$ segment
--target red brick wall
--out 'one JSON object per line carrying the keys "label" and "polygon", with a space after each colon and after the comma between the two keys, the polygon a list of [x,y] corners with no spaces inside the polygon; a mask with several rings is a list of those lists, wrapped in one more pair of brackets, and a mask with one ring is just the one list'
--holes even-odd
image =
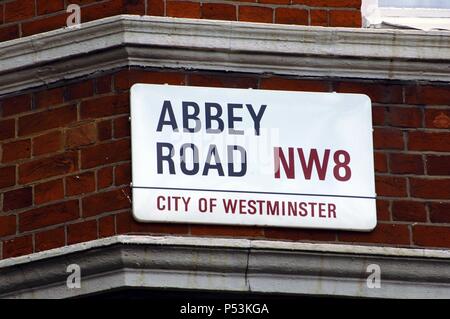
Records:
{"label": "red brick wall", "polygon": [[[446,84],[383,82],[357,80],[307,79],[287,77],[214,73],[168,71],[122,70],[109,75],[37,89],[0,100],[0,238],[3,258],[21,255],[117,234],[142,233],[246,237],[306,241],[371,244],[412,247],[450,247],[450,86]],[[130,165],[129,88],[135,82],[230,87],[316,91],[358,92],[367,94],[373,99],[373,112],[376,182],[378,197],[378,225],[374,231],[367,233],[297,229],[169,224],[145,224],[134,222],[130,209]]]}
{"label": "red brick wall", "polygon": [[65,4],[73,3],[81,5],[81,21],[85,22],[121,14],[129,14],[227,20],[306,25],[342,27],[361,27],[361,0],[237,0],[233,1],[225,0],[89,0],[7,0],[0,2],[0,42],[60,28],[66,26],[67,13]]}

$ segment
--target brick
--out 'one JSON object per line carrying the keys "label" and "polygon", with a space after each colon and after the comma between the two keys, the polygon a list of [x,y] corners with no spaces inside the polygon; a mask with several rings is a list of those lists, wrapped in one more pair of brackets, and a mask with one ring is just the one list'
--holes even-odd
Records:
{"label": "brick", "polygon": [[413,230],[413,240],[415,245],[427,247],[441,247],[450,248],[450,227],[431,226],[425,225],[414,225]]}
{"label": "brick", "polygon": [[330,90],[330,83],[326,81],[322,81],[301,79],[295,79],[279,77],[262,78],[260,84],[260,89],[278,90],[297,91],[327,92],[331,91]]}
{"label": "brick", "polygon": [[7,41],[14,39],[19,38],[20,33],[19,32],[19,25],[17,24],[15,25],[7,25],[9,26],[0,27],[0,42]]}
{"label": "brick", "polygon": [[401,130],[388,128],[381,128],[375,127],[373,133],[373,141],[375,149],[397,149],[401,150],[404,149],[404,145],[403,134]]}
{"label": "brick", "polygon": [[37,233],[35,236],[35,248],[36,252],[48,250],[64,246],[65,244],[65,231],[64,227],[61,227],[53,229]]}
{"label": "brick", "polygon": [[119,186],[120,185],[129,185],[131,182],[131,165],[130,163],[126,163],[115,167],[115,185]]}
{"label": "brick", "polygon": [[62,133],[59,131],[54,131],[49,133],[41,135],[37,137],[33,138],[33,155],[38,156],[50,153],[54,153],[62,149]]}
{"label": "brick", "polygon": [[450,110],[434,109],[426,109],[425,112],[425,127],[429,128],[444,129],[449,129],[450,127]]}
{"label": "brick", "polygon": [[263,237],[264,233],[262,227],[234,226],[210,225],[190,225],[190,234],[196,236],[216,236],[239,237]]}
{"label": "brick", "polygon": [[164,16],[164,0],[146,0],[148,1],[147,10],[147,15],[158,16]]}
{"label": "brick", "polygon": [[446,86],[417,85],[415,86],[407,86],[405,89],[405,99],[407,104],[435,105],[450,105],[450,86],[446,85]]}
{"label": "brick", "polygon": [[6,143],[2,145],[2,163],[6,163],[23,159],[30,158],[31,154],[31,142],[29,138],[25,140],[15,141],[14,142]]}
{"label": "brick", "polygon": [[434,223],[450,223],[450,203],[434,202],[430,203],[429,207],[430,213],[430,221]]}
{"label": "brick", "polygon": [[62,28],[67,25],[67,21],[68,13],[63,12],[63,13],[56,15],[42,17],[28,22],[22,23],[22,36],[27,36],[31,35],[45,32]]}
{"label": "brick", "polygon": [[25,94],[4,99],[1,103],[2,107],[2,115],[5,117],[29,111],[31,110],[31,95],[29,94]]}
{"label": "brick", "polygon": [[292,0],[292,4],[307,5],[307,6],[320,7],[328,7],[347,8],[351,8],[360,9],[361,7],[361,0]]}
{"label": "brick", "polygon": [[402,197],[404,197],[407,195],[406,186],[406,178],[399,177],[385,176],[376,176],[375,181],[376,179],[376,192],[378,196]]}
{"label": "brick", "polygon": [[131,212],[124,212],[116,215],[116,220],[117,234],[143,233],[152,234],[168,234],[185,235],[189,233],[189,226],[185,224],[178,224],[156,223],[140,223],[134,220]]}
{"label": "brick", "polygon": [[97,133],[98,139],[99,141],[103,141],[108,140],[112,138],[112,121],[110,120],[103,120],[105,121],[98,122],[97,125]]}
{"label": "brick", "polygon": [[71,0],[70,3],[75,4],[79,4],[77,5],[83,6],[97,2],[99,2],[99,0]]}
{"label": "brick", "polygon": [[422,127],[422,113],[420,109],[416,108],[388,107],[386,112],[387,124],[391,126],[398,127],[406,127],[417,128]]}
{"label": "brick", "polygon": [[67,226],[67,244],[69,245],[82,242],[86,242],[97,238],[97,220],[90,220],[92,221],[87,221],[79,223],[73,224]]}
{"label": "brick", "polygon": [[372,119],[373,125],[376,125],[381,126],[385,125],[385,107],[376,106],[372,106]]}
{"label": "brick", "polygon": [[97,129],[95,123],[87,123],[71,128],[67,129],[66,134],[65,147],[68,149],[75,149],[79,147],[90,145],[95,143],[97,139]]}
{"label": "brick", "polygon": [[118,90],[128,90],[132,85],[136,83],[160,84],[185,85],[185,75],[181,73],[177,72],[155,72],[139,70],[122,70],[115,75],[115,88]]}
{"label": "brick", "polygon": [[99,94],[103,94],[111,92],[112,88],[112,75],[106,75],[96,79],[96,93]]}
{"label": "brick", "polygon": [[27,207],[32,205],[32,187],[26,187],[20,189],[14,190],[4,193],[3,206],[3,211],[8,211]]}
{"label": "brick", "polygon": [[33,248],[32,237],[31,235],[26,235],[28,236],[17,237],[13,239],[3,242],[3,258],[10,258],[30,254],[33,252]]}
{"label": "brick", "polygon": [[226,20],[235,21],[237,20],[236,9],[235,5],[216,3],[202,3],[202,17],[203,19]]}
{"label": "brick", "polygon": [[328,11],[324,10],[310,10],[310,17],[311,25],[314,26],[323,26],[325,27],[329,25]]}
{"label": "brick", "polygon": [[31,18],[35,15],[35,0],[15,0],[17,1],[8,2],[4,4],[4,22],[7,23],[11,22],[22,21]]}
{"label": "brick", "polygon": [[394,201],[392,205],[392,216],[395,221],[400,221],[423,222],[427,222],[427,215],[425,203],[421,202],[407,201]]}
{"label": "brick", "polygon": [[35,204],[38,205],[53,201],[59,200],[64,198],[64,188],[62,179],[54,180],[39,184],[35,186]]}
{"label": "brick", "polygon": [[111,1],[103,2],[88,6],[83,7],[81,17],[82,23],[99,19],[103,18],[117,15],[125,13],[125,9],[123,5],[123,0],[109,0]]}
{"label": "brick", "polygon": [[97,118],[105,117],[115,115],[122,114],[130,112],[129,105],[129,94],[119,94],[121,95],[108,96],[104,96],[82,102],[81,105],[80,114],[82,119]]}
{"label": "brick", "polygon": [[450,152],[450,132],[437,132],[415,131],[410,131],[408,134],[408,149],[418,151],[435,151]]}
{"label": "brick", "polygon": [[56,12],[62,10],[64,10],[64,0],[54,0],[50,1],[46,0],[38,0],[36,1],[37,7],[37,14],[39,15],[43,15]]}
{"label": "brick", "polygon": [[78,156],[76,152],[66,152],[66,153],[53,156],[45,158],[35,160],[19,165],[19,182],[22,184],[31,182],[59,175],[62,175],[74,172],[78,169]]}
{"label": "brick", "polygon": [[139,0],[121,0],[123,1],[124,9],[124,13],[128,14],[139,15],[145,15],[145,1]]}
{"label": "brick", "polygon": [[316,230],[298,229],[270,228],[264,228],[264,236],[269,239],[286,240],[292,240],[297,241],[301,240],[312,241],[336,241],[336,232],[327,230]]}
{"label": "brick", "polygon": [[7,167],[0,167],[0,189],[3,188],[9,187],[15,185],[16,181],[15,170],[15,166],[9,166]]}
{"label": "brick", "polygon": [[409,154],[391,153],[389,156],[389,161],[390,165],[391,173],[400,174],[424,174],[424,166],[421,155]]}
{"label": "brick", "polygon": [[98,144],[81,150],[81,165],[83,169],[114,163],[131,159],[131,147],[130,142],[127,138],[126,140],[120,140],[108,143]]}
{"label": "brick", "polygon": [[107,212],[119,210],[129,208],[131,204],[129,199],[130,193],[129,189],[125,188],[99,193],[83,198],[82,202],[83,212],[83,217],[87,217],[96,215],[101,214]]}
{"label": "brick", "polygon": [[102,189],[112,186],[113,182],[113,168],[111,167],[104,167],[106,168],[102,168],[97,171],[97,187],[99,190]]}
{"label": "brick", "polygon": [[411,178],[410,181],[411,196],[419,198],[436,199],[450,199],[450,179],[435,179],[415,178]]}
{"label": "brick", "polygon": [[285,8],[277,8],[275,12],[275,23],[286,24],[304,25],[308,25],[308,11],[303,9]]}
{"label": "brick", "polygon": [[115,235],[115,217],[113,216],[105,216],[107,217],[100,218],[98,221],[99,234],[99,238],[109,237]]}
{"label": "brick", "polygon": [[426,161],[427,171],[428,175],[441,175],[450,176],[450,156],[429,155],[426,157]]}
{"label": "brick", "polygon": [[399,224],[381,224],[379,223],[373,231],[365,233],[359,232],[342,232],[338,233],[338,240],[343,242],[364,243],[388,244],[393,245],[400,245],[405,246],[410,244],[410,233],[409,229],[407,225]]}
{"label": "brick", "polygon": [[200,3],[196,2],[184,1],[166,1],[166,16],[173,17],[195,18],[199,19],[201,16],[201,8]]}
{"label": "brick", "polygon": [[19,118],[18,126],[19,132],[19,136],[27,135],[65,126],[76,121],[77,119],[77,109],[76,105],[70,105],[51,110],[47,110],[32,114],[24,116]]}
{"label": "brick", "polygon": [[376,202],[377,216],[377,220],[382,221],[390,221],[391,219],[390,206],[390,202],[385,200],[377,199]]}
{"label": "brick", "polygon": [[381,103],[394,103],[399,104],[403,103],[403,93],[401,85],[396,85],[380,83],[358,82],[351,82],[343,81],[341,82],[335,82],[335,88],[336,92],[341,93],[354,93],[365,94],[369,96],[372,102]]}
{"label": "brick", "polygon": [[3,140],[15,137],[15,120],[13,119],[7,119],[9,120],[4,120],[0,121],[0,140]]}
{"label": "brick", "polygon": [[258,0],[259,3],[266,4],[290,4],[290,0]]}
{"label": "brick", "polygon": [[7,216],[0,216],[0,237],[10,236],[15,234],[16,232],[16,215],[9,215]]}
{"label": "brick", "polygon": [[236,76],[232,76],[216,74],[191,74],[189,77],[189,85],[196,86],[216,87],[239,88],[257,88],[258,84],[258,80],[256,78],[248,77]]}
{"label": "brick", "polygon": [[62,104],[64,99],[64,89],[62,88],[55,88],[51,89],[47,89],[42,91],[35,94],[34,99],[35,103],[35,107],[38,109],[45,109],[55,105]]}
{"label": "brick", "polygon": [[246,6],[239,6],[239,20],[242,21],[254,22],[271,23],[273,22],[273,9],[268,7]]}
{"label": "brick", "polygon": [[131,132],[130,131],[130,123],[128,115],[123,117],[117,118],[113,120],[114,128],[114,138],[121,138],[130,136]]}
{"label": "brick", "polygon": [[66,177],[66,196],[70,196],[89,193],[95,191],[95,176],[94,172],[89,172],[85,173]]}
{"label": "brick", "polygon": [[385,173],[388,171],[387,160],[387,155],[384,153],[379,152],[375,152],[374,155],[374,160],[375,172],[384,173]]}
{"label": "brick", "polygon": [[361,28],[362,26],[362,18],[361,13],[360,11],[338,10],[331,10],[329,13],[329,26],[334,27],[346,27]]}
{"label": "brick", "polygon": [[54,225],[65,223],[75,219],[79,218],[79,209],[78,200],[72,200],[61,203],[53,204],[30,210],[19,215],[19,229],[21,232],[33,230],[49,226]]}
{"label": "brick", "polygon": [[73,84],[67,87],[66,96],[66,100],[72,100],[90,97],[93,96],[94,92],[94,85],[93,80],[87,80],[89,81],[85,81],[78,83]]}

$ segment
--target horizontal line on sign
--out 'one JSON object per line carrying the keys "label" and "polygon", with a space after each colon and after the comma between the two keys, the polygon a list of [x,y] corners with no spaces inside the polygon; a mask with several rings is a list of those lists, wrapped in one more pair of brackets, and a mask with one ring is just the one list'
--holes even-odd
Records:
{"label": "horizontal line on sign", "polygon": [[363,196],[339,195],[317,194],[295,193],[272,192],[254,191],[248,191],[226,190],[218,190],[206,189],[184,188],[180,188],[158,187],[150,187],[136,186],[132,186],[132,188],[143,189],[151,189],[168,190],[191,191],[217,192],[232,193],[243,193],[256,194],[275,195],[279,195],[302,196],[307,196],[330,197],[350,198],[369,199],[374,199],[377,197]]}

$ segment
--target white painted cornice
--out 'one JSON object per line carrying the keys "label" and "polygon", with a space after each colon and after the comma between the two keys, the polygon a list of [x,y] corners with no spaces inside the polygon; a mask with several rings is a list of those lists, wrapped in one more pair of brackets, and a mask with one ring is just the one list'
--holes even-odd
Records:
{"label": "white painted cornice", "polygon": [[157,17],[122,15],[85,23],[79,28],[61,29],[0,43],[0,95],[54,82],[127,66],[246,72],[259,74],[264,73],[287,75],[376,79],[450,81],[450,32],[428,32],[408,30],[387,30],[311,27],[270,24]]}
{"label": "white painted cornice", "polygon": [[[278,241],[179,236],[144,236],[122,235],[68,246],[25,256],[7,259],[0,261],[0,298],[59,298],[81,296],[123,288],[186,289],[253,293],[303,295],[307,294],[364,297],[401,298],[450,298],[450,254],[448,250],[417,249],[352,245],[299,243]],[[81,268],[81,289],[67,289],[67,265],[76,264]],[[379,265],[381,273],[381,288],[369,288],[366,283],[368,276],[368,265]]]}

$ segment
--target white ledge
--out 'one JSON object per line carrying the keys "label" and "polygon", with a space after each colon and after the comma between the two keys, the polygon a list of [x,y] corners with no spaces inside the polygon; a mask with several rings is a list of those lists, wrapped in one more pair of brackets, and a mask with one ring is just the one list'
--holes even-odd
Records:
{"label": "white ledge", "polygon": [[[0,262],[0,298],[58,298],[82,296],[106,292],[116,289],[142,288],[220,291],[252,293],[301,295],[303,294],[392,298],[450,298],[450,256],[448,250],[431,250],[324,244],[312,244],[262,240],[161,236],[117,236],[69,246],[27,256],[8,259]],[[75,263],[81,268],[81,289],[68,289],[66,285],[67,275],[66,268]],[[377,264],[381,271],[381,289],[372,289],[366,285],[368,265]]]}
{"label": "white ledge", "polygon": [[91,249],[121,244],[144,245],[181,246],[251,249],[281,250],[323,253],[334,253],[339,254],[396,257],[412,257],[444,259],[450,259],[450,250],[446,249],[397,248],[393,247],[336,244],[316,243],[309,243],[268,240],[243,239],[184,236],[154,236],[132,235],[118,235],[110,237],[62,247],[18,257],[11,258],[0,260],[0,268],[8,267],[79,252]]}
{"label": "white ledge", "polygon": [[125,66],[133,66],[243,72],[326,77],[347,77],[351,78],[443,81],[450,81],[450,33],[437,31],[429,32],[409,30],[387,30],[311,27],[270,24],[124,15],[84,23],[77,29],[61,29],[0,43],[0,95],[28,88]]}

